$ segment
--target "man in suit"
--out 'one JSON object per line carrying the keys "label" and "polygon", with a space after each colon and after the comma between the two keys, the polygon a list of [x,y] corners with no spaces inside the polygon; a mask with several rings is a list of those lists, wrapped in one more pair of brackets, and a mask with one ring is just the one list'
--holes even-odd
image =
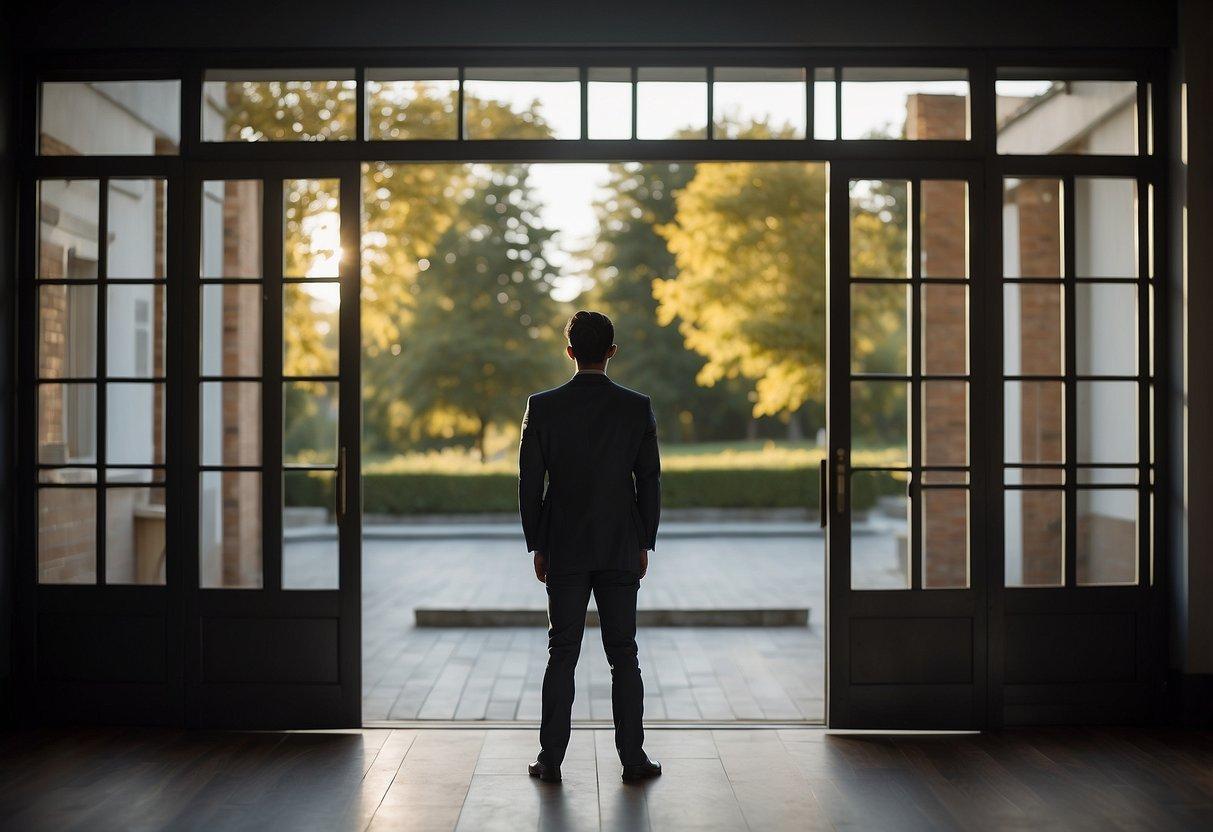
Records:
{"label": "man in suit", "polygon": [[607,362],[617,353],[612,322],[599,312],[577,311],[566,324],[567,355],[576,362],[577,373],[562,386],[530,396],[522,423],[519,468],[519,503],[523,529],[538,580],[546,583],[550,627],[548,634],[549,658],[543,682],[539,755],[528,771],[545,782],[560,782],[560,768],[569,740],[574,681],[591,591],[596,599],[603,643],[612,673],[612,700],[616,744],[626,782],[660,776],[661,764],[649,760],[643,749],[643,689],[635,639],[637,592],[648,565],[648,552],[654,548],[660,509],[660,466],[655,419],[649,397],[614,383],[606,374]]}

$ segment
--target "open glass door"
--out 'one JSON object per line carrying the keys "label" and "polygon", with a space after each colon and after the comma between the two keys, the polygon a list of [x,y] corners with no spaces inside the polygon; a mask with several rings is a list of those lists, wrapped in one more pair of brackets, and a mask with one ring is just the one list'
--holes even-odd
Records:
{"label": "open glass door", "polygon": [[828,724],[837,728],[974,728],[983,725],[986,713],[986,613],[982,558],[985,519],[981,496],[984,466],[971,449],[971,425],[983,423],[983,396],[976,383],[985,373],[975,374],[970,322],[981,302],[981,283],[975,280],[974,207],[980,205],[978,168],[962,163],[833,164],[830,193],[830,328],[829,451],[823,474],[828,480],[830,622]]}
{"label": "open glass door", "polygon": [[187,717],[192,724],[300,727],[360,725],[359,512],[359,181],[357,164],[239,164],[200,166],[191,178],[190,262],[198,267],[188,326],[197,346],[186,358],[191,400],[187,409],[199,440],[195,478],[197,556],[187,576]]}

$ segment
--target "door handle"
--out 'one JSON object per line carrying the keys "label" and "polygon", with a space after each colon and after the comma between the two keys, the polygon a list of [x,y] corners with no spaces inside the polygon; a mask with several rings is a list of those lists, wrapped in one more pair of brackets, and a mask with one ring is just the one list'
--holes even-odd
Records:
{"label": "door handle", "polygon": [[847,487],[847,467],[845,459],[845,451],[839,448],[836,452],[835,477],[836,475],[835,509],[838,514],[843,514],[846,509]]}
{"label": "door handle", "polygon": [[338,523],[343,522],[346,512],[346,450],[345,446],[340,446],[339,451],[337,465],[336,487],[337,491],[336,498],[336,510]]}
{"label": "door handle", "polygon": [[819,524],[821,528],[827,527],[828,509],[828,494],[829,480],[828,467],[829,463],[827,459],[823,457],[819,464]]}

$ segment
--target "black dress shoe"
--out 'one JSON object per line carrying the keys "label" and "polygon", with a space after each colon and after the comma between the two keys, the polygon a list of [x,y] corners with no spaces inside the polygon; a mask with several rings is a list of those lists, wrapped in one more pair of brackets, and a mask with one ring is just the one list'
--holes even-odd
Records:
{"label": "black dress shoe", "polygon": [[661,764],[657,761],[649,760],[644,763],[636,765],[627,765],[623,766],[622,779],[625,782],[632,782],[655,778],[661,776],[662,772]]}
{"label": "black dress shoe", "polygon": [[528,772],[530,776],[539,778],[542,782],[551,783],[561,783],[561,775],[559,766],[551,766],[538,760],[528,765]]}

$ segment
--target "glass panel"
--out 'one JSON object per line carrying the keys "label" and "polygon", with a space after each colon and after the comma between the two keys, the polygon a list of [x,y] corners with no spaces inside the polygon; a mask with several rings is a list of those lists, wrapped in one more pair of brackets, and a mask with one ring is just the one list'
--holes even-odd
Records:
{"label": "glass panel", "polygon": [[283,479],[283,548],[282,581],[283,589],[339,589],[339,545],[335,514],[335,495],[336,473],[332,471],[285,471]]}
{"label": "glass panel", "polygon": [[814,138],[820,140],[833,140],[837,138],[836,112],[837,114],[836,87],[833,69],[817,68],[814,72]]}
{"label": "glass panel", "polygon": [[284,206],[283,273],[284,277],[338,278],[342,254],[340,228],[340,184],[338,179],[298,179],[284,181]]}
{"label": "glass panel", "polygon": [[259,472],[208,472],[200,473],[199,540],[200,585],[205,588],[260,588],[263,582],[262,569],[261,476]]}
{"label": "glass panel", "polygon": [[929,469],[921,470],[921,481],[925,484],[933,485],[964,484],[969,484],[969,472],[965,470],[941,469]]}
{"label": "glass panel", "polygon": [[1004,497],[1005,561],[1005,585],[1010,587],[1025,586],[1059,586],[1064,584],[1064,491],[1050,490],[1007,490]]}
{"label": "glass panel", "polygon": [[589,68],[587,82],[588,138],[597,140],[630,139],[632,135],[632,99],[631,70],[627,68]]}
{"label": "glass panel", "polygon": [[105,469],[105,482],[113,484],[149,483],[160,483],[165,481],[165,468],[114,468],[110,467]]}
{"label": "glass panel", "polygon": [[637,98],[637,138],[649,140],[668,139],[703,139],[707,134],[708,109],[706,72],[704,68],[663,67],[659,68],[642,68],[638,69]]}
{"label": "glass panel", "polygon": [[1035,80],[1030,75],[1049,77],[1046,71],[1017,70],[999,74],[1015,76],[996,81],[997,152],[1003,154],[1137,154],[1136,82],[1129,81]]}
{"label": "glass panel", "polygon": [[338,427],[338,383],[291,382],[284,385],[283,463],[288,464],[311,465],[336,463]]}
{"label": "glass panel", "polygon": [[261,340],[262,292],[260,285],[240,284],[204,285],[202,289],[200,363],[202,375],[259,376],[262,371]]}
{"label": "glass panel", "polygon": [[108,155],[172,155],[178,153],[180,141],[180,82],[176,80],[145,81],[50,82],[41,84],[39,153],[49,156]]}
{"label": "glass panel", "polygon": [[719,67],[714,70],[713,93],[714,138],[783,139],[805,138],[807,118],[807,103],[804,68]]}
{"label": "glass panel", "polygon": [[1130,381],[1106,381],[1080,382],[1076,386],[1077,444],[1076,463],[1136,463],[1138,459],[1138,428],[1137,383]]}
{"label": "glass panel", "polygon": [[1075,183],[1075,274],[1079,277],[1136,277],[1138,273],[1137,216],[1137,196],[1135,179],[1076,177]]}
{"label": "glass panel", "polygon": [[964,140],[968,138],[968,83],[966,70],[950,68],[844,68],[842,72],[842,139]]}
{"label": "glass panel", "polygon": [[282,372],[284,376],[337,375],[339,368],[339,315],[340,287],[339,283],[317,282],[304,284],[287,284],[283,285],[284,347]]}
{"label": "glass panel", "polygon": [[165,385],[158,383],[112,383],[107,385],[106,452],[106,465],[135,465],[164,464],[164,443]]}
{"label": "glass panel", "polygon": [[925,277],[946,278],[964,278],[968,276],[968,225],[967,182],[951,180],[923,180],[920,185],[921,275]]}
{"label": "glass panel", "polygon": [[1120,584],[1135,584],[1138,579],[1138,524],[1139,492],[1135,489],[1078,489],[1076,496],[1077,504],[1076,529],[1076,580],[1079,585]]}
{"label": "glass panel", "polygon": [[872,277],[908,278],[910,274],[909,259],[909,182],[902,180],[853,180],[849,183],[850,203],[850,260],[852,277]]}
{"label": "glass panel", "polygon": [[908,310],[910,294],[909,286],[904,284],[852,284],[851,289],[851,303],[852,371],[858,373],[884,373],[900,375],[908,375]]}
{"label": "glass panel", "polygon": [[366,73],[366,108],[369,138],[379,140],[440,139],[451,140],[457,139],[458,69],[428,68],[397,69],[371,68]]}
{"label": "glass panel", "polygon": [[1134,375],[1137,371],[1138,323],[1137,286],[1130,284],[1100,284],[1078,283],[1075,288],[1076,296],[1075,347],[1076,372],[1083,375]]}
{"label": "glass panel", "polygon": [[901,381],[856,381],[851,383],[852,445],[855,450],[873,451],[881,454],[880,465],[901,466],[909,464],[908,441],[908,384]]}
{"label": "glass panel", "polygon": [[165,488],[127,488],[106,488],[106,583],[115,584],[165,585],[166,532],[166,513]]}
{"label": "glass panel", "polygon": [[1003,213],[1003,274],[1007,277],[1059,277],[1063,275],[1061,195],[1061,179],[1021,179],[1007,178],[1004,182]]}
{"label": "glass panel", "polygon": [[93,468],[51,468],[49,469],[39,469],[37,481],[41,484],[72,484],[97,482],[97,470]]}
{"label": "glass panel", "polygon": [[852,507],[851,568],[851,585],[853,589],[906,589],[910,586],[909,502],[906,492],[906,474],[902,472],[878,471],[854,471],[851,476]]}
{"label": "glass panel", "polygon": [[260,180],[225,180],[203,182],[201,218],[201,252],[200,275],[204,278],[256,278],[262,275],[261,223],[262,203],[262,184]]}
{"label": "glass panel", "polygon": [[963,375],[968,373],[968,287],[961,285],[924,284],[921,289],[922,341],[922,372],[929,374]]}
{"label": "glass panel", "polygon": [[350,139],[356,138],[356,86],[353,70],[238,70],[208,70],[205,76],[201,119],[203,141],[296,141]]}
{"label": "glass panel", "polygon": [[1076,472],[1076,482],[1080,484],[1118,484],[1135,485],[1139,483],[1138,469],[1133,467],[1089,468],[1079,467]]}
{"label": "glass panel", "polygon": [[166,195],[167,183],[161,179],[110,179],[107,188],[107,276],[113,278],[130,278],[141,279],[162,278],[166,275],[165,256],[167,239],[166,226]]}
{"label": "glass panel", "polygon": [[572,67],[516,68],[478,68],[466,68],[464,86],[465,130],[467,139],[578,139],[580,135],[580,89],[578,68]]}
{"label": "glass panel", "polygon": [[1003,476],[1005,483],[1009,485],[1063,485],[1065,481],[1065,470],[1061,468],[1023,468],[1007,467]]}
{"label": "glass panel", "polygon": [[1061,284],[1004,284],[1004,372],[1008,375],[1060,375],[1064,372],[1062,339],[1064,294]]}
{"label": "glass panel", "polygon": [[1064,384],[1060,382],[1004,382],[1004,461],[1010,463],[1064,463]]}
{"label": "glass panel", "polygon": [[38,493],[38,548],[39,584],[90,584],[96,581],[96,491],[91,488],[39,488]]}
{"label": "glass panel", "polygon": [[98,275],[99,241],[99,184],[97,180],[44,180],[39,183],[39,260],[37,276],[46,279],[95,279]]}
{"label": "glass panel", "polygon": [[927,488],[922,491],[923,530],[922,535],[922,584],[924,588],[966,588],[969,584],[969,493],[967,489],[947,489]]}
{"label": "glass panel", "polygon": [[96,372],[96,310],[97,288],[92,285],[58,285],[41,285],[38,290],[39,314],[38,376],[42,378],[77,378],[94,376]]}
{"label": "glass panel", "polygon": [[261,437],[262,433],[261,384],[257,382],[203,382],[201,386],[200,414],[201,448],[201,464],[219,466],[255,466],[261,464]]}
{"label": "glass panel", "polygon": [[38,385],[38,463],[43,464],[62,465],[95,463],[97,429],[96,406],[96,386],[92,384],[70,384],[55,383]]}
{"label": "glass panel", "polygon": [[968,465],[968,381],[924,381],[921,386],[922,400],[922,465]]}
{"label": "glass panel", "polygon": [[109,377],[133,377],[138,378],[161,377],[165,376],[165,286],[161,284],[115,284],[107,287],[107,302],[106,306],[107,330],[106,372]]}

